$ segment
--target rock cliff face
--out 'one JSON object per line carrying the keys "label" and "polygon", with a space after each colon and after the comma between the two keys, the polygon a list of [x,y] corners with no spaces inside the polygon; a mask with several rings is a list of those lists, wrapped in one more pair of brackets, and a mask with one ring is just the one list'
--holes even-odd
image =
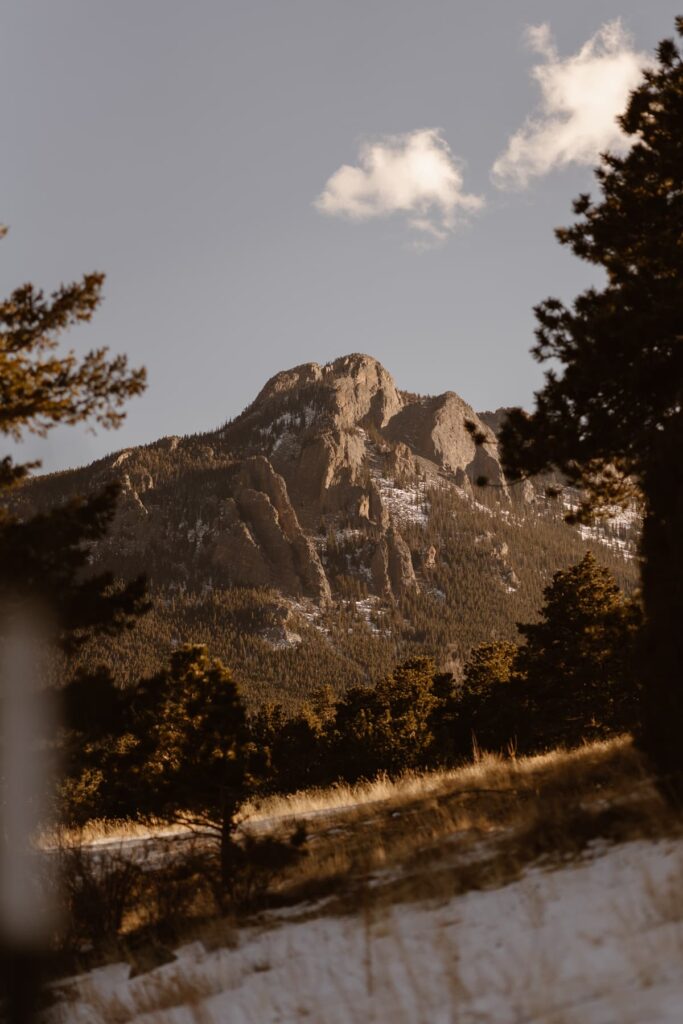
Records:
{"label": "rock cliff face", "polygon": [[[495,435],[479,418],[472,408],[455,393],[449,392],[437,397],[417,398],[406,404],[388,423],[386,433],[390,440],[402,442],[416,453],[433,462],[444,472],[452,476],[456,484],[471,492],[471,484],[480,477],[484,477],[503,488],[506,498],[505,482],[498,457]],[[487,438],[485,443],[477,446],[466,426],[467,422],[473,423]]]}
{"label": "rock cliff face", "polygon": [[[425,574],[439,564],[439,552],[414,533],[426,523],[434,493],[452,494],[481,508],[482,492],[476,481],[483,476],[496,486],[487,491],[486,501],[504,515],[534,498],[534,488],[510,493],[500,465],[495,433],[500,421],[499,413],[478,414],[452,390],[433,398],[399,391],[389,372],[369,355],[352,354],[325,365],[305,364],[275,375],[241,415],[221,429],[199,437],[166,438],[143,448],[126,450],[83,469],[36,480],[20,491],[18,505],[29,510],[117,479],[123,492],[113,530],[96,557],[122,571],[142,567],[162,583],[196,587],[271,587],[292,600],[307,599],[325,607],[357,579],[371,598],[393,601],[427,585]],[[516,578],[503,553],[488,540],[483,546],[504,586],[515,587]],[[477,446],[466,426],[468,420],[487,438]]]}
{"label": "rock cliff face", "polygon": [[283,398],[292,396],[296,405],[316,409],[322,417],[327,417],[330,424],[340,430],[349,429],[369,423],[382,428],[402,407],[403,403],[392,377],[374,358],[359,354],[353,354],[338,359],[321,367],[315,363],[306,364],[277,374],[268,381],[253,403],[244,413],[243,417],[270,415],[277,412]]}
{"label": "rock cliff face", "polygon": [[303,532],[289,498],[284,479],[276,473],[268,460],[261,455],[244,459],[233,479],[232,494],[221,503],[217,519],[210,530],[211,538],[207,546],[208,562],[219,569],[229,580],[243,585],[275,587],[292,596],[309,596],[322,603],[330,599],[330,588],[314,544]]}

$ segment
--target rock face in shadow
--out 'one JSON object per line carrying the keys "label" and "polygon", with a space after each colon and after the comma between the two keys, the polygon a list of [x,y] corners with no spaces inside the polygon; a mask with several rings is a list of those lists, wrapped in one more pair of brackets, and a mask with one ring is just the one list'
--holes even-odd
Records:
{"label": "rock face in shadow", "polygon": [[[322,605],[330,601],[342,576],[355,573],[375,595],[393,599],[421,585],[413,564],[424,564],[424,552],[409,535],[427,515],[429,487],[455,487],[470,497],[476,494],[476,478],[485,477],[496,486],[496,501],[510,502],[493,431],[454,391],[430,398],[399,391],[389,372],[369,355],[353,354],[324,365],[308,363],[274,375],[240,416],[215,432],[198,437],[164,438],[152,445],[127,450],[76,471],[39,479],[22,489],[17,504],[28,511],[117,479],[123,494],[111,537],[102,545],[98,558],[120,570],[143,565],[152,576],[192,586],[271,587],[294,599],[307,598]],[[340,552],[335,537],[355,537],[356,550]],[[477,446],[465,424],[469,420],[487,439]]]}
{"label": "rock face in shadow", "polygon": [[213,528],[208,554],[209,563],[223,570],[228,581],[254,587],[263,586],[276,588],[291,596],[306,596],[324,604],[331,596],[329,584],[314,544],[303,532],[288,497],[286,484],[266,458],[258,456],[244,460],[235,476],[231,496],[222,503],[218,523]]}

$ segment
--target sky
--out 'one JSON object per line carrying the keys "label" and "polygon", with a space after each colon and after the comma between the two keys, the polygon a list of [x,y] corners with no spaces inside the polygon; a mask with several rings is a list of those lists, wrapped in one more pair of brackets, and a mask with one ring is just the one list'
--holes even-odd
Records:
{"label": "sky", "polygon": [[479,411],[510,404],[530,407],[543,371],[531,358],[535,305],[551,294],[569,301],[600,275],[556,242],[552,229],[571,222],[571,200],[581,191],[595,191],[592,169],[601,151],[628,146],[614,120],[661,37],[670,36],[682,4],[665,0],[409,0],[14,0],[0,7],[0,221],[11,229],[0,245],[0,295],[29,280],[48,291],[93,269],[106,272],[105,300],[92,322],[69,333],[64,344],[81,353],[103,345],[148,369],[149,389],[129,404],[125,425],[115,433],[72,428],[22,443],[21,457],[41,458],[45,471],[80,465],[112,451],[165,436],[211,430],[241,411],[274,373],[307,361],[322,363],[351,352],[366,352],[383,362],[401,388],[430,395],[454,389]]}

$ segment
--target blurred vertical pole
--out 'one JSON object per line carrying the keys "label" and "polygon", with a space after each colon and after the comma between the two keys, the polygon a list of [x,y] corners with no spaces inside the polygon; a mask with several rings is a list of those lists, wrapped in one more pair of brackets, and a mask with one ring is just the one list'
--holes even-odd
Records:
{"label": "blurred vertical pole", "polygon": [[54,918],[52,897],[54,890],[46,876],[50,859],[35,848],[36,834],[49,818],[54,777],[52,755],[56,730],[50,688],[47,684],[47,632],[39,618],[25,611],[3,619],[0,642],[0,783],[2,795],[0,857],[0,937],[2,942],[5,1007],[10,1024],[28,1024],[33,1021],[38,1002],[42,971],[48,954]]}

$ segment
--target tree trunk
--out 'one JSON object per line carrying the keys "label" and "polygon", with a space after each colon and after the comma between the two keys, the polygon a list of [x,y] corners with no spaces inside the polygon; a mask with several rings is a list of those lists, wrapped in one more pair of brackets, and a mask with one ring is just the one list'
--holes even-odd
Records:
{"label": "tree trunk", "polygon": [[643,529],[642,550],[643,559],[642,578],[645,621],[641,653],[642,711],[639,744],[649,757],[658,775],[661,790],[678,804],[683,802],[683,460],[683,420],[680,416],[660,436],[643,481],[648,506]]}
{"label": "tree trunk", "polygon": [[221,808],[220,837],[220,867],[222,888],[227,889],[233,880],[238,861],[239,848],[234,840],[235,819],[239,806],[239,801],[230,795],[223,794]]}
{"label": "tree trunk", "polygon": [[220,842],[220,865],[221,883],[224,889],[228,887],[234,871],[234,855],[233,826],[232,813],[224,809],[223,817],[221,821]]}

